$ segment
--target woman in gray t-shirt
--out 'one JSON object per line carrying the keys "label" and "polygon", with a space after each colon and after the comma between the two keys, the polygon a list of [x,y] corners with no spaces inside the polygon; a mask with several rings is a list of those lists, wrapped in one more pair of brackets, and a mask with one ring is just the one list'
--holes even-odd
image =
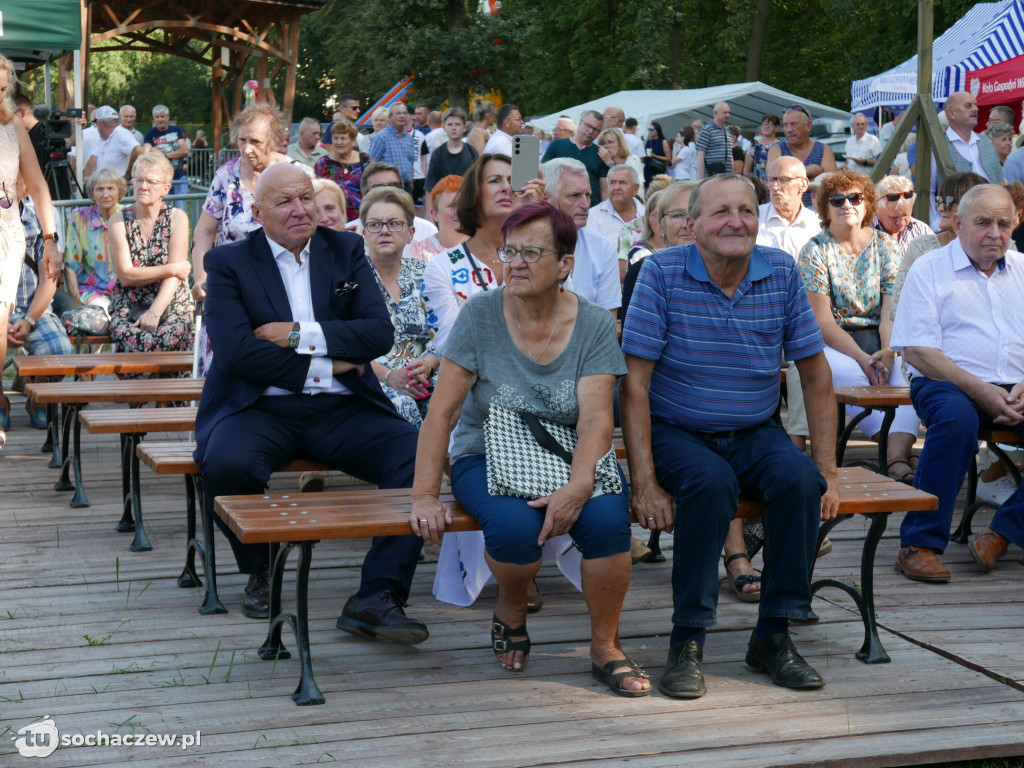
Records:
{"label": "woman in gray t-shirt", "polygon": [[[651,688],[641,667],[623,654],[618,639],[618,621],[630,574],[630,538],[627,493],[594,496],[596,464],[611,447],[613,427],[612,399],[615,377],[626,374],[611,313],[560,287],[572,269],[577,230],[569,215],[545,203],[529,203],[511,213],[502,228],[505,244],[498,252],[505,271],[502,289],[476,295],[465,303],[446,342],[438,384],[421,431],[410,521],[414,531],[436,545],[445,527],[446,511],[438,496],[449,435],[457,421],[451,454],[453,493],[460,504],[479,522],[484,533],[488,565],[500,587],[491,627],[492,648],[500,665],[514,672],[525,668],[531,646],[525,625],[527,587],[541,565],[541,546],[546,538],[569,532],[582,551],[582,587],[591,618],[592,675],[624,697],[649,695]],[[488,494],[483,426],[492,404],[575,428],[579,433],[568,484],[537,500]]]}

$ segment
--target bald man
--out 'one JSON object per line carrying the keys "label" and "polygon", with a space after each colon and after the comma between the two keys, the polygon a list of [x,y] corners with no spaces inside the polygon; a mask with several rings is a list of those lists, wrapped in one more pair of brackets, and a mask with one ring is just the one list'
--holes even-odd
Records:
{"label": "bald man", "polygon": [[[412,486],[417,430],[399,416],[383,392],[368,362],[391,350],[395,333],[360,237],[316,226],[316,204],[311,181],[300,168],[282,162],[266,168],[257,182],[252,211],[261,226],[244,240],[209,250],[204,261],[207,273],[206,324],[214,355],[196,418],[196,461],[203,480],[207,510],[218,495],[263,493],[272,472],[298,458],[324,463],[385,489]],[[428,637],[426,625],[403,615],[423,539],[411,535],[376,538],[363,563],[360,589],[345,605],[337,626],[354,634],[410,645]],[[250,575],[241,606],[243,614],[257,619],[269,615],[269,554],[267,546],[245,545],[215,517],[231,544],[240,571]]]}
{"label": "bald man", "polygon": [[[1016,225],[1016,210],[1010,194],[997,185],[975,185],[963,195],[953,216],[954,241],[915,260],[900,294],[891,340],[892,349],[902,350],[911,381],[910,397],[928,432],[914,476],[914,486],[939,497],[937,511],[909,512],[902,521],[896,567],[909,579],[925,582],[947,582],[952,576],[939,558],[948,544],[956,498],[978,448],[978,428],[1008,430],[1024,438],[1024,332],[1024,255],[1012,249],[1011,234]],[[978,568],[986,573],[992,570],[1011,544],[1024,548],[1024,488],[1023,484],[997,511],[990,524],[970,542],[969,550]]]}
{"label": "bald man", "polygon": [[[978,123],[978,106],[975,97],[966,92],[957,92],[950,95],[943,107],[949,126],[944,135],[953,160],[954,172],[976,172],[992,183],[1002,183],[1004,179],[1002,165],[991,139],[986,135],[973,132]],[[929,198],[931,215],[930,222],[932,229],[938,231],[940,215],[933,204],[942,181],[933,155]]]}
{"label": "bald man", "polygon": [[635,133],[637,124],[635,120],[632,121],[632,131],[627,130],[625,112],[620,108],[612,106],[605,108],[602,113],[604,130],[617,129],[623,132],[630,153],[642,158],[645,154],[644,143]]}

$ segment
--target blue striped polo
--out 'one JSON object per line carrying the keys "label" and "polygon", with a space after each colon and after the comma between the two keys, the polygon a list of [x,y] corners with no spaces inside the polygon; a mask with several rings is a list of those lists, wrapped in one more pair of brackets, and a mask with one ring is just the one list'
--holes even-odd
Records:
{"label": "blue striped polo", "polygon": [[650,385],[650,408],[653,418],[705,433],[742,429],[762,424],[772,416],[779,401],[781,360],[799,360],[821,351],[825,346],[801,276],[793,258],[782,251],[756,246],[752,252],[746,276],[731,299],[711,280],[696,244],[668,248],[645,258],[622,331],[622,351],[655,362]]}

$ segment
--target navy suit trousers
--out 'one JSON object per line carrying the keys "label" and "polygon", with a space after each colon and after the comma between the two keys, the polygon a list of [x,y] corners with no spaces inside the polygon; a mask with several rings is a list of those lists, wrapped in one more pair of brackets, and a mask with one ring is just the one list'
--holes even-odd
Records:
{"label": "navy suit trousers", "polygon": [[[212,510],[215,496],[264,493],[271,474],[292,460],[303,459],[324,463],[382,488],[412,487],[418,431],[396,413],[371,404],[358,395],[292,395],[260,397],[251,407],[224,418],[213,427],[200,467],[207,509]],[[376,537],[364,561],[359,596],[390,590],[407,599],[423,540],[411,533],[406,536]],[[229,540],[241,573],[254,573],[269,561],[269,545],[244,545],[216,514],[213,518]]]}

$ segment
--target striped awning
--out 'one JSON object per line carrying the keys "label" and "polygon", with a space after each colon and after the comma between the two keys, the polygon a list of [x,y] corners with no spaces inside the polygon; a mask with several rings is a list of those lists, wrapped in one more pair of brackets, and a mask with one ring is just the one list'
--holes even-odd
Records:
{"label": "striped awning", "polygon": [[[1001,2],[979,3],[937,39],[933,42],[933,63],[932,96],[937,103],[944,102],[950,94],[967,89],[967,73],[1024,54],[1024,0],[1001,0]],[[862,111],[881,106],[908,105],[917,92],[917,73],[918,59],[916,55],[898,66],[873,77],[855,81],[852,86],[851,111]]]}

